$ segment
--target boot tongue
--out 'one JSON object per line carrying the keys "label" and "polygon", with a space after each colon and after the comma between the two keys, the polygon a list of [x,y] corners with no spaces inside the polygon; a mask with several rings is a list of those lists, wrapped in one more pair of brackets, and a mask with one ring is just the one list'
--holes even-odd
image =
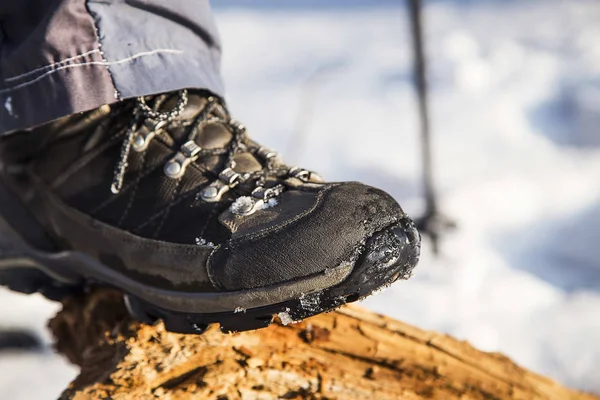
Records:
{"label": "boot tongue", "polygon": [[233,137],[232,133],[222,124],[209,124],[199,133],[195,140],[197,144],[203,148],[209,149],[222,148],[226,147],[229,144]]}
{"label": "boot tongue", "polygon": [[[204,149],[226,148],[233,138],[231,131],[223,123],[213,123],[205,126],[197,135],[195,139],[196,144]],[[207,104],[209,95],[204,95],[197,93],[190,93],[188,96],[188,102],[182,113],[178,118],[179,121],[191,122],[204,108]],[[236,164],[235,171],[242,173],[259,171],[263,168],[260,162],[250,152],[240,152],[233,157]],[[185,122],[173,128],[169,128],[169,132],[176,143],[183,143],[188,140],[187,136],[190,129]],[[223,168],[223,163],[227,157],[223,155],[221,156],[210,156],[198,161],[207,169],[217,172],[219,168]],[[173,109],[177,105],[178,97],[177,93],[170,95],[162,102],[160,107],[161,111],[167,111]],[[209,118],[215,115],[208,115]]]}
{"label": "boot tongue", "polygon": [[244,173],[249,172],[253,172],[261,170],[263,167],[251,153],[245,152],[243,153],[239,153],[234,156],[234,160],[236,164],[235,168],[234,168],[236,172]]}

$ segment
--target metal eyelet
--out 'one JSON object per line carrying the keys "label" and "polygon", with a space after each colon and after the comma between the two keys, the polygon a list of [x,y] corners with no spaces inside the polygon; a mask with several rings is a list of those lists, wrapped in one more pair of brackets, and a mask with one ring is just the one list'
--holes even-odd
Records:
{"label": "metal eyelet", "polygon": [[284,185],[277,185],[271,188],[267,188],[260,186],[255,188],[252,193],[252,197],[266,201],[272,198],[277,197],[282,193],[284,189]]}
{"label": "metal eyelet", "polygon": [[199,197],[206,202],[217,202],[221,200],[222,196],[232,188],[244,181],[245,177],[241,174],[236,172],[231,168],[226,168],[219,174],[219,178],[207,186],[200,192]]}
{"label": "metal eyelet", "polygon": [[200,198],[205,202],[216,202],[220,201],[223,195],[231,188],[223,182],[219,180],[216,180],[204,188],[200,193]]}
{"label": "metal eyelet", "polygon": [[230,187],[234,187],[245,179],[244,175],[241,174],[237,172],[230,167],[223,170],[219,175],[219,179],[222,181],[226,182]]}
{"label": "metal eyelet", "polygon": [[273,201],[278,204],[276,197],[282,193],[284,189],[284,185],[278,185],[271,188],[266,188],[262,186],[256,187],[250,196],[246,196],[240,197],[231,205],[230,209],[232,213],[241,216],[247,216],[252,214],[259,210],[263,209],[270,206],[270,202]]}
{"label": "metal eyelet", "polygon": [[178,179],[183,176],[188,165],[195,161],[198,157],[199,152],[203,149],[193,141],[188,141],[182,145],[179,152],[170,160],[164,165],[164,172],[167,177],[174,179]]}
{"label": "metal eyelet", "polygon": [[166,123],[166,121],[156,121],[147,119],[139,130],[139,131],[135,133],[132,139],[132,149],[136,152],[142,152],[147,149],[149,144],[154,137],[159,134],[162,128]]}
{"label": "metal eyelet", "polygon": [[263,159],[266,160],[273,159],[271,158],[279,159],[280,157],[278,153],[270,149],[263,146],[261,146],[256,150],[256,154]]}
{"label": "metal eyelet", "polygon": [[299,179],[304,182],[308,183],[310,182],[317,183],[321,183],[325,181],[317,174],[311,171],[298,167],[292,167],[288,172],[289,176]]}
{"label": "metal eyelet", "polygon": [[259,210],[262,209],[265,203],[264,200],[255,198],[248,196],[244,196],[236,199],[234,203],[232,203],[230,209],[233,214],[241,216],[246,216],[250,215]]}
{"label": "metal eyelet", "polygon": [[241,132],[244,132],[246,129],[245,125],[232,118],[229,122],[232,127],[237,130]]}

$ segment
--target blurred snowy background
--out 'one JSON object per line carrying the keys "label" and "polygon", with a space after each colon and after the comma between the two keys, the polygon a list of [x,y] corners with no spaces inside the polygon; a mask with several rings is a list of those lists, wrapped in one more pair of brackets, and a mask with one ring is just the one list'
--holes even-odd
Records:
{"label": "blurred snowy background", "polygon": [[[596,0],[523,0],[515,1],[426,1],[425,14],[436,171],[442,211],[459,225],[443,237],[440,257],[433,257],[428,239],[424,239],[422,260],[412,280],[399,283],[363,304],[367,307],[418,326],[451,334],[484,350],[503,352],[522,365],[578,389],[600,392],[600,3]],[[391,192],[413,217],[423,212],[416,103],[411,83],[411,52],[408,20],[403,0],[305,0],[267,1],[221,0],[213,2],[225,49],[223,65],[232,111],[259,141],[282,152],[288,161],[317,171],[331,180],[360,180]],[[43,352],[0,354],[0,398],[13,399],[54,399],[77,372],[51,350],[45,324],[58,308],[40,297],[15,294],[0,290],[0,327],[29,328],[43,337],[46,348]]]}

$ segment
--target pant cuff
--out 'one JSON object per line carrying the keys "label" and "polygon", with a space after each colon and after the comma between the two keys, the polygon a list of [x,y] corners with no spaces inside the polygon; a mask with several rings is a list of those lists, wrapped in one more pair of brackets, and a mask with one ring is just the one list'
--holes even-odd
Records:
{"label": "pant cuff", "polygon": [[[201,1],[188,11],[180,3],[170,4],[161,0],[145,0],[143,8],[135,2],[111,2],[76,0],[65,0],[61,6],[51,14],[46,33],[40,38],[45,46],[36,46],[30,35],[20,35],[26,38],[22,44],[26,51],[8,56],[2,63],[0,86],[0,134],[34,127],[64,116],[93,109],[125,99],[189,88],[205,89],[222,97],[224,92],[220,71],[220,43],[207,1]],[[76,19],[75,27],[65,28],[65,20]],[[53,52],[43,52],[44,47],[52,48]],[[48,54],[59,54],[57,59]]]}

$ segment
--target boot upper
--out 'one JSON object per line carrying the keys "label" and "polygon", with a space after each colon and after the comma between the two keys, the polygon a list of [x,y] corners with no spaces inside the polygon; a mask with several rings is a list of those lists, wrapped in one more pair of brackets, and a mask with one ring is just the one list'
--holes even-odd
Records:
{"label": "boot upper", "polygon": [[[222,101],[206,93],[187,93],[183,102],[180,94],[164,95],[145,100],[142,107],[136,102],[125,102],[39,128],[30,133],[29,143],[36,141],[34,156],[27,163],[27,175],[34,193],[24,194],[61,249],[84,251],[127,276],[161,287],[186,291],[234,291],[270,286],[327,272],[340,280],[349,275],[368,238],[399,221],[405,215],[399,206],[386,192],[355,182],[325,183],[315,173],[285,165],[275,153],[251,140],[244,127],[232,119]],[[14,145],[3,139],[3,154]]]}

